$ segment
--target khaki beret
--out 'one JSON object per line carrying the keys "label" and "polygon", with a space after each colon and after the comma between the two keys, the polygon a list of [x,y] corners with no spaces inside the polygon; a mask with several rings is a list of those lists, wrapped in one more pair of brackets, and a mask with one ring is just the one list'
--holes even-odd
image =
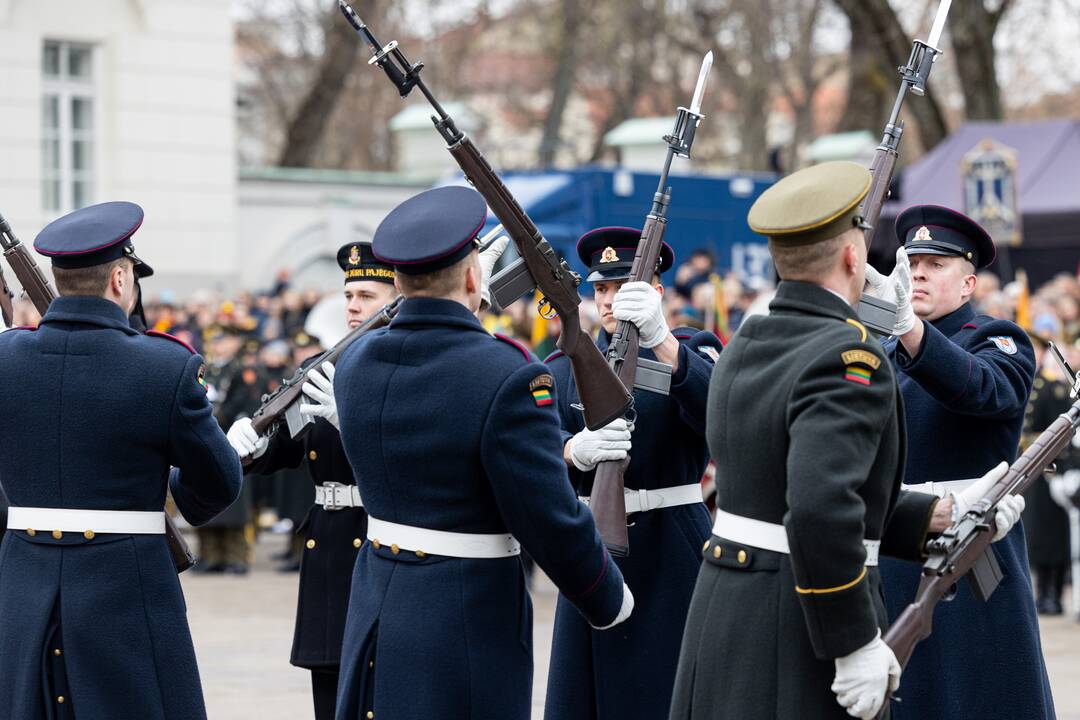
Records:
{"label": "khaki beret", "polygon": [[767,236],[776,244],[789,246],[813,244],[835,237],[853,227],[869,228],[859,213],[859,206],[868,193],[871,183],[871,173],[864,167],[853,162],[835,161],[812,166],[790,174],[769,188],[757,198],[748,215],[748,224],[753,231]]}

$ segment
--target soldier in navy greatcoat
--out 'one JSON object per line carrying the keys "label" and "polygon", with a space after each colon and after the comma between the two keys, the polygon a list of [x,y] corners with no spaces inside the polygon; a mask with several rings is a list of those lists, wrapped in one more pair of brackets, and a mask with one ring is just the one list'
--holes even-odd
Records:
{"label": "soldier in navy greatcoat", "polygon": [[[961,492],[966,486],[939,483],[978,476],[999,463],[1015,460],[1035,369],[1034,352],[1027,334],[1012,322],[974,313],[969,301],[976,286],[976,271],[994,262],[994,242],[978,224],[958,212],[938,206],[915,206],[898,215],[895,231],[905,246],[898,250],[896,270],[887,278],[868,270],[870,285],[899,306],[895,336],[885,346],[897,374],[907,415],[908,446],[905,485],[944,494]],[[898,694],[903,700],[893,706],[896,718],[958,720],[975,717],[1054,718],[1054,708],[1042,655],[1022,524],[993,547],[1005,576],[1001,584],[985,604],[974,599],[966,579],[958,583],[958,597],[937,607],[932,637],[917,646]],[[894,620],[915,594],[920,568],[912,563],[888,562],[881,566],[890,615]],[[969,653],[968,647],[1008,647],[1008,675],[1001,670],[1001,658],[992,653]]]}
{"label": "soldier in navy greatcoat", "polygon": [[130,326],[128,317],[135,300],[135,280],[152,272],[135,254],[131,239],[144,214],[136,204],[116,202],[87,207],[52,222],[35,239],[36,251],[51,258],[59,294],[35,330],[14,330],[0,335],[0,362],[9,381],[0,391],[0,413],[12,420],[0,437],[0,474],[11,503],[7,534],[0,553],[0,703],[4,716],[21,720],[141,718],[196,720],[206,716],[183,596],[164,535],[164,500],[169,488],[184,517],[194,524],[206,522],[236,499],[242,478],[239,462],[213,417],[204,382],[202,358],[173,337],[151,331],[144,336]]}
{"label": "soldier in navy greatcoat", "polygon": [[627,619],[634,603],[618,568],[603,547],[587,508],[574,495],[563,460],[554,384],[550,370],[516,342],[486,333],[475,314],[481,303],[482,275],[475,239],[487,216],[483,198],[471,188],[445,187],[424,192],[397,206],[375,231],[374,255],[396,267],[398,288],[406,298],[391,324],[356,341],[339,360],[334,384],[340,417],[342,441],[369,514],[368,539],[357,558],[345,632],[337,708],[337,720],[376,718],[439,718],[445,720],[527,720],[530,714],[532,672],[532,609],[518,555],[523,547],[593,626],[609,627]]}
{"label": "soldier in navy greatcoat", "polygon": [[670,331],[662,309],[660,275],[675,262],[671,248],[665,242],[652,282],[627,282],[641,232],[630,228],[600,228],[585,234],[576,245],[579,257],[589,268],[603,330],[596,344],[605,351],[618,320],[632,321],[639,329],[642,358],[669,363],[672,368],[670,395],[638,390],[634,391],[636,415],[631,444],[631,429],[622,418],[593,433],[585,427],[568,358],[557,352],[546,360],[555,378],[566,460],[572,482],[581,496],[589,496],[597,462],[631,459],[625,475],[630,554],[616,560],[635,595],[635,616],[613,631],[595,631],[566,598],[560,596],[556,615],[545,711],[547,720],[667,717],[683,626],[700,563],[701,546],[709,536],[710,518],[702,499],[700,483],[708,457],[704,434],[709,375],[722,346],[715,335],[685,327]]}
{"label": "soldier in navy greatcoat", "polygon": [[[769,248],[781,280],[767,316],[748,317],[728,343],[716,365],[709,390],[706,438],[717,468],[717,514],[688,615],[673,696],[670,720],[744,720],[874,718],[900,677],[899,663],[880,635],[887,621],[877,564],[879,553],[921,559],[927,534],[947,528],[954,502],[923,493],[900,493],[904,446],[903,411],[892,369],[882,349],[859,322],[854,308],[863,288],[866,251],[859,208],[870,187],[870,172],[853,162],[832,162],[797,171],[760,195],[747,217],[752,230],[769,236]],[[1020,516],[1021,497],[998,506],[999,536]],[[1003,464],[986,475],[971,491],[981,493],[1007,470]]]}
{"label": "soldier in navy greatcoat", "polygon": [[[234,422],[227,435],[242,460],[251,459],[244,472],[266,474],[304,464],[316,488],[316,499],[297,531],[305,534],[291,664],[311,670],[316,720],[333,719],[341,649],[353,567],[357,553],[364,542],[367,517],[341,442],[332,385],[334,366],[325,362],[323,367],[310,370],[305,388],[306,401],[301,407],[314,416],[314,426],[299,440],[293,439],[282,425],[268,437],[257,436],[248,417]],[[350,243],[339,249],[337,260],[344,273],[347,324],[353,330],[396,296],[393,267],[374,259],[369,243]]]}

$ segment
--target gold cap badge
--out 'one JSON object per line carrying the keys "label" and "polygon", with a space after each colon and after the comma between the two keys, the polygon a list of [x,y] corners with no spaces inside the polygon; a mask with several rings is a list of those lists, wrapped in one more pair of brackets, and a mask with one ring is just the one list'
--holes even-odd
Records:
{"label": "gold cap badge", "polygon": [[914,237],[914,240],[921,241],[925,241],[933,239],[927,226],[922,226],[918,228]]}
{"label": "gold cap badge", "polygon": [[606,263],[617,262],[619,259],[617,252],[612,247],[608,246],[603,251],[600,259],[600,263]]}
{"label": "gold cap badge", "polygon": [[349,263],[353,265],[358,265],[360,262],[360,254],[358,246],[353,245],[350,250],[350,254],[348,260]]}

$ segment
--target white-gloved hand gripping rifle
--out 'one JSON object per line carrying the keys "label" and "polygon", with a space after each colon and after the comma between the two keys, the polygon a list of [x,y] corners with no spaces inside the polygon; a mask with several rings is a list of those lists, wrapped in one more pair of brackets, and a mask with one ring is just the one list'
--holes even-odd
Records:
{"label": "white-gloved hand gripping rifle", "polygon": [[[899,153],[899,147],[904,128],[904,124],[899,115],[908,92],[922,97],[925,93],[930,72],[941,51],[938,46],[952,0],[941,0],[928,41],[914,40],[911,54],[906,65],[898,68],[902,81],[889,118],[885,126],[882,141],[876,149],[870,168],[872,179],[870,189],[859,211],[863,220],[871,226],[864,234],[867,252],[873,242],[880,219],[883,206],[887,199]],[[871,295],[863,294],[858,309],[861,321],[878,335],[892,335],[896,316],[896,306]]]}

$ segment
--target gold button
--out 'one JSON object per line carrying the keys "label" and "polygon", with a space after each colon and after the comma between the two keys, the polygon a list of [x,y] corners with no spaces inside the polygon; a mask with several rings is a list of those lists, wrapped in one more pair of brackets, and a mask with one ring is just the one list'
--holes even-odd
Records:
{"label": "gold button", "polygon": [[737,559],[738,563],[742,564],[746,562],[747,558],[747,554],[746,554],[745,550],[739,550],[737,555]]}
{"label": "gold button", "polygon": [[373,661],[369,661],[369,668],[373,668],[374,666],[374,661],[372,660]]}
{"label": "gold button", "polygon": [[309,459],[313,461],[315,461],[316,460],[318,456],[316,451],[315,450],[311,450],[308,455]]}
{"label": "gold button", "polygon": [[58,540],[62,538],[63,534],[61,530],[55,530],[51,533],[53,538]]}
{"label": "gold button", "polygon": [[392,544],[391,547],[391,552],[396,555],[400,552],[400,547],[396,544]]}
{"label": "gold button", "polygon": [[28,535],[28,536],[32,537],[36,535],[36,530],[28,528],[26,531]]}
{"label": "gold button", "polygon": [[380,549],[381,545],[378,539],[371,539],[371,545],[376,549]]}
{"label": "gold button", "polygon": [[368,711],[366,714],[366,718],[369,720],[373,720],[374,716],[374,715],[373,711]]}
{"label": "gold button", "polygon": [[713,552],[714,558],[719,559],[720,559],[722,554],[722,550],[721,546],[717,545],[714,549]]}
{"label": "gold button", "polygon": [[707,540],[704,544],[703,547],[703,552],[707,551],[708,550],[710,545],[710,541]]}
{"label": "gold button", "polygon": [[57,703],[62,705],[65,701],[64,695],[63,697],[62,695],[57,697]]}
{"label": "gold button", "polygon": [[53,652],[55,656],[59,656],[58,657],[62,655],[61,649],[57,648],[53,650]]}
{"label": "gold button", "polygon": [[426,557],[426,553],[424,551],[420,550],[416,550],[415,553],[418,558],[422,558]]}
{"label": "gold button", "polygon": [[92,530],[86,530],[83,534],[86,539],[90,540],[94,538],[96,533]]}
{"label": "gold button", "polygon": [[307,540],[306,545],[307,549],[314,549],[316,545],[316,541],[314,539],[311,539]]}
{"label": "gold button", "polygon": [[355,538],[353,541],[353,547],[359,549],[362,545],[362,540],[359,538]]}

